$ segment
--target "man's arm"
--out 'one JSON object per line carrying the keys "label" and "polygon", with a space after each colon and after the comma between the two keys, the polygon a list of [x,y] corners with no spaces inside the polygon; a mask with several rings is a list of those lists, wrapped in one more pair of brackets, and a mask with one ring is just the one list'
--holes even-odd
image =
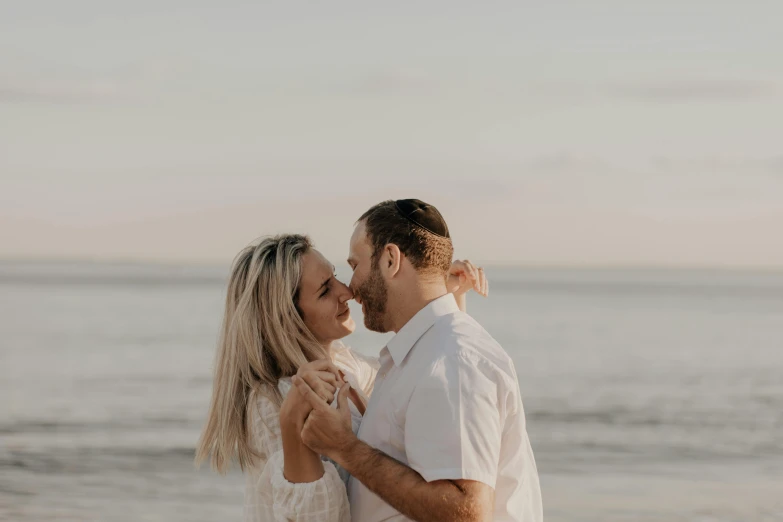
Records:
{"label": "man's arm", "polygon": [[436,480],[429,483],[416,471],[361,441],[353,434],[347,402],[348,388],[347,384],[340,390],[337,409],[331,408],[301,379],[293,378],[297,388],[313,405],[313,410],[304,425],[301,438],[313,451],[330,457],[371,490],[404,515],[419,522],[486,522],[491,521],[494,508],[494,489],[482,482],[470,480]]}
{"label": "man's arm", "polygon": [[402,514],[419,522],[451,521],[462,522],[483,522],[492,520],[494,504],[494,490],[487,485],[477,481],[467,480],[440,480],[428,482],[416,471],[354,437],[354,440],[332,458],[353,476]]}

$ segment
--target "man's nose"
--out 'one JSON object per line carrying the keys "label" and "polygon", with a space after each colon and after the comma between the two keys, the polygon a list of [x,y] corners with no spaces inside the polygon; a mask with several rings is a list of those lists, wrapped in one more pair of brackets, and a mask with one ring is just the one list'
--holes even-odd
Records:
{"label": "man's nose", "polygon": [[362,302],[361,297],[358,293],[353,291],[353,289],[350,284],[348,287],[352,294],[353,298],[356,302],[356,303],[361,305]]}
{"label": "man's nose", "polygon": [[352,289],[347,285],[341,283],[343,290],[342,294],[340,298],[341,303],[345,303],[355,297],[354,296]]}

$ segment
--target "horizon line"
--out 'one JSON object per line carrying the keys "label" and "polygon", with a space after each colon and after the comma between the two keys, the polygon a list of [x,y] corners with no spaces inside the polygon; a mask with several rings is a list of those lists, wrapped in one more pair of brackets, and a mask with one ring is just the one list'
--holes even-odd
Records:
{"label": "horizon line", "polygon": [[[489,261],[480,264],[486,267],[502,269],[514,268],[519,269],[542,270],[609,270],[650,271],[655,270],[694,271],[701,270],[735,272],[783,272],[783,265],[759,265],[699,264],[632,263],[566,263],[562,262],[542,263],[534,263],[522,261]],[[123,257],[110,258],[77,256],[71,257],[50,257],[0,256],[0,264],[25,264],[46,265],[69,264],[96,265],[124,265],[168,267],[223,268],[230,266],[233,261],[221,262],[210,260],[194,260],[190,261]]]}

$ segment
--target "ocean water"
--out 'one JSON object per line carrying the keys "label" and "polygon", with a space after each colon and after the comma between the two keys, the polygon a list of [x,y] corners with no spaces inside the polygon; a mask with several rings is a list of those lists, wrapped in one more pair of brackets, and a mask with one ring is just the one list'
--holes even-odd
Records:
{"label": "ocean water", "polygon": [[[564,270],[495,268],[487,271],[492,285],[489,299],[470,296],[469,310],[513,357],[518,371],[530,434],[540,473],[547,521],[783,521],[783,273],[616,270]],[[193,468],[193,449],[207,410],[215,345],[222,312],[226,268],[107,264],[0,264],[0,521],[208,521],[241,519],[243,479],[236,470],[224,476]],[[346,340],[357,350],[375,355],[388,337],[359,330]],[[362,313],[353,306],[358,324]]]}

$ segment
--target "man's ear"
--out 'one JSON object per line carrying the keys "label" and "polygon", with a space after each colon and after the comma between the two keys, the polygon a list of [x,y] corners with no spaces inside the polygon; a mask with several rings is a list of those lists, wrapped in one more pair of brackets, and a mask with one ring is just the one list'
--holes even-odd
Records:
{"label": "man's ear", "polygon": [[399,273],[402,263],[402,254],[397,244],[389,243],[384,248],[379,264],[380,269],[386,276],[388,280],[394,277]]}

